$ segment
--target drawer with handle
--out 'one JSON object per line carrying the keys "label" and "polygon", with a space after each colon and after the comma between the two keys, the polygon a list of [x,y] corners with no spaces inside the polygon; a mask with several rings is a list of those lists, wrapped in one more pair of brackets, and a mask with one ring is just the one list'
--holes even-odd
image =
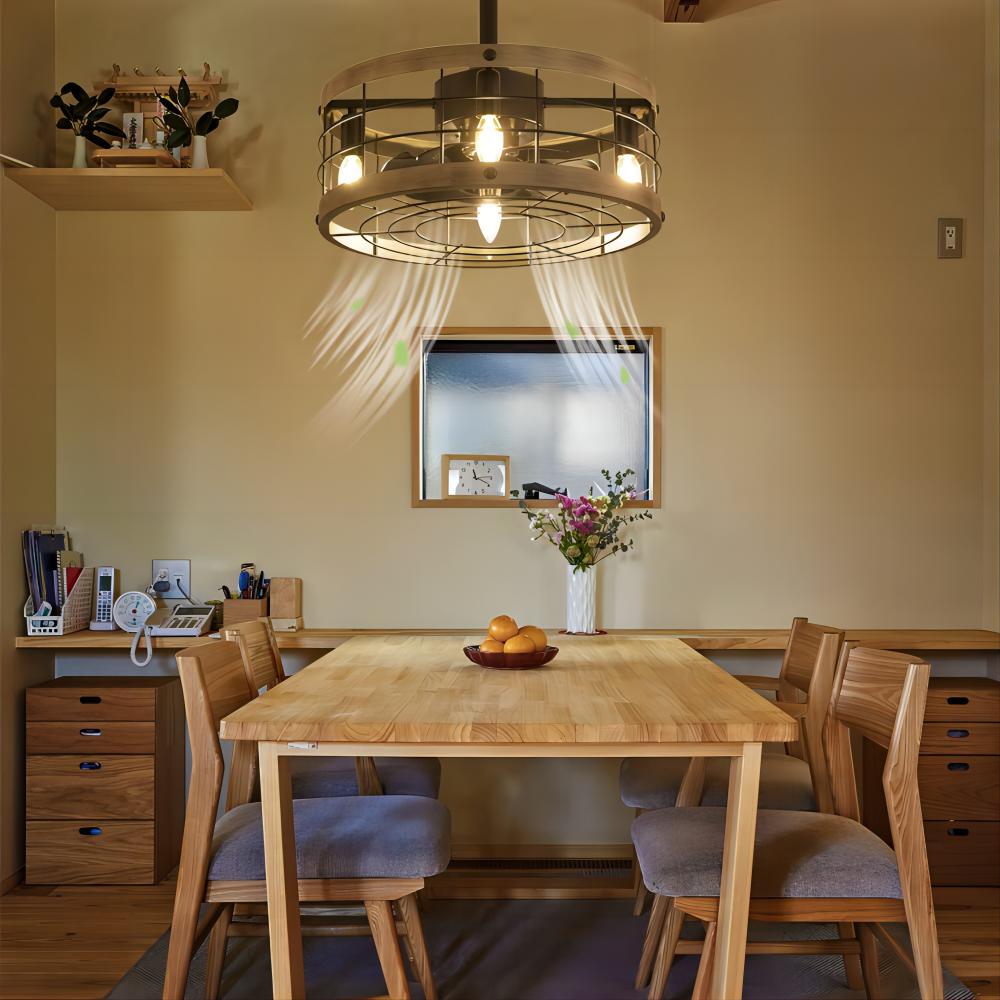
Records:
{"label": "drawer with handle", "polygon": [[27,824],[26,875],[28,882],[39,884],[145,884],[153,881],[154,863],[154,823],[150,821],[78,820],[71,821],[29,820]]}
{"label": "drawer with handle", "polygon": [[925,722],[923,726],[920,750],[921,754],[1000,755],[1000,723],[971,722],[952,723],[946,722]]}
{"label": "drawer with handle", "polygon": [[88,686],[84,680],[79,686],[65,687],[52,687],[42,686],[28,689],[26,696],[26,716],[29,721],[54,721],[75,720],[88,721],[111,720],[155,721],[155,690],[151,688],[131,687]]}
{"label": "drawer with handle", "polygon": [[988,678],[931,678],[924,716],[924,722],[985,722],[1000,723],[1000,685]]}
{"label": "drawer with handle", "polygon": [[153,819],[155,814],[154,759],[153,755],[92,755],[85,757],[74,755],[35,755],[27,757],[26,780],[27,819],[64,819],[96,817],[115,819]]}
{"label": "drawer with handle", "polygon": [[85,755],[114,753],[137,754],[152,754],[155,749],[155,722],[147,722],[87,720],[85,725],[78,721],[49,722],[45,721],[28,721],[26,729],[26,750],[28,754],[53,754],[80,753]]}
{"label": "drawer with handle", "polygon": [[934,885],[981,886],[1000,886],[1000,822],[947,822],[925,821],[924,825],[931,878]]}
{"label": "drawer with handle", "polygon": [[929,820],[1000,821],[1000,757],[971,755],[964,757],[922,755],[919,760],[918,775],[920,798],[924,819]]}

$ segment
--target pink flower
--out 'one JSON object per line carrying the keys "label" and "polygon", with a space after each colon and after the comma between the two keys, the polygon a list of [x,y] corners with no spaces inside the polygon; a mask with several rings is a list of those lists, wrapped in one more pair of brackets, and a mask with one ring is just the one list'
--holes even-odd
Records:
{"label": "pink flower", "polygon": [[561,530],[554,533],[553,538],[556,544],[561,544],[562,540],[563,540],[564,534]]}

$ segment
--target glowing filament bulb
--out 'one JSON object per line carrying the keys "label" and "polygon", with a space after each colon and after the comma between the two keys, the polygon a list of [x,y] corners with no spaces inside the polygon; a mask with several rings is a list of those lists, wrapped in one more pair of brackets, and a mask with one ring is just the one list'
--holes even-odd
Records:
{"label": "glowing filament bulb", "polygon": [[478,160],[482,162],[499,162],[504,149],[504,135],[498,118],[494,113],[481,116],[475,137],[475,150]]}
{"label": "glowing filament bulb", "polygon": [[483,201],[477,206],[476,215],[478,224],[482,234],[486,241],[492,244],[498,234],[502,221],[502,207],[497,201]]}
{"label": "glowing filament bulb", "polygon": [[363,164],[360,156],[356,154],[349,154],[342,159],[339,167],[338,176],[338,185],[351,184],[361,179],[363,175]]}
{"label": "glowing filament bulb", "polygon": [[619,178],[628,183],[641,183],[643,178],[641,165],[636,155],[632,153],[623,153],[618,155],[616,171]]}

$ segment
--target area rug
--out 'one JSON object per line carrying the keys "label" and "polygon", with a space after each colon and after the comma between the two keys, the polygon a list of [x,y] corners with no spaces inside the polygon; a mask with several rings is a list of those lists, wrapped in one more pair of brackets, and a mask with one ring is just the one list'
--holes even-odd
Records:
{"label": "area rug", "polygon": [[[441,1000],[635,1000],[646,995],[632,989],[646,919],[631,916],[631,901],[515,900],[430,900],[423,920]],[[329,1000],[386,994],[371,938],[310,938],[304,941],[305,979],[309,1000]],[[856,998],[864,994],[847,989],[839,956],[750,956],[747,961],[744,996],[756,1000],[800,1000],[804,998]],[[222,989],[225,1000],[255,1000],[270,995],[270,966],[267,938],[239,938],[230,940]],[[108,995],[115,1000],[157,1000],[161,996],[168,941],[164,933]],[[883,949],[880,953],[883,994],[896,1000],[919,997],[912,975]],[[690,996],[697,965],[696,956],[683,956],[674,964],[666,995],[672,999]],[[751,929],[751,938],[784,935],[812,939],[835,936],[831,927],[808,925],[762,925]],[[204,996],[204,946],[194,959],[186,997],[199,1000]],[[945,971],[945,1000],[971,1000],[973,993]],[[412,985],[413,996],[421,997],[420,987]]]}

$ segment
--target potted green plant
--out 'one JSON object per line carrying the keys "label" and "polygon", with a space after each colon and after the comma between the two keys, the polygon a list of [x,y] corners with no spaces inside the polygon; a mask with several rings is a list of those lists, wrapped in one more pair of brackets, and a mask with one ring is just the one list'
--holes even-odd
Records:
{"label": "potted green plant", "polygon": [[106,136],[125,139],[125,134],[119,126],[108,123],[102,120],[111,109],[105,106],[115,94],[115,87],[107,87],[96,95],[89,95],[85,89],[77,83],[71,81],[65,84],[50,100],[50,105],[63,113],[55,125],[58,129],[73,130],[75,137],[73,168],[87,168],[85,143],[89,141],[98,147],[106,149],[111,147],[111,141]]}
{"label": "potted green plant", "polygon": [[207,136],[217,129],[221,120],[235,114],[240,102],[235,98],[227,98],[219,102],[214,109],[206,110],[197,119],[193,118],[189,107],[191,95],[186,79],[182,76],[177,87],[170,86],[167,97],[157,93],[157,97],[164,110],[162,118],[153,119],[165,135],[165,144],[169,150],[192,145],[192,168],[205,168],[209,167],[207,155]]}

